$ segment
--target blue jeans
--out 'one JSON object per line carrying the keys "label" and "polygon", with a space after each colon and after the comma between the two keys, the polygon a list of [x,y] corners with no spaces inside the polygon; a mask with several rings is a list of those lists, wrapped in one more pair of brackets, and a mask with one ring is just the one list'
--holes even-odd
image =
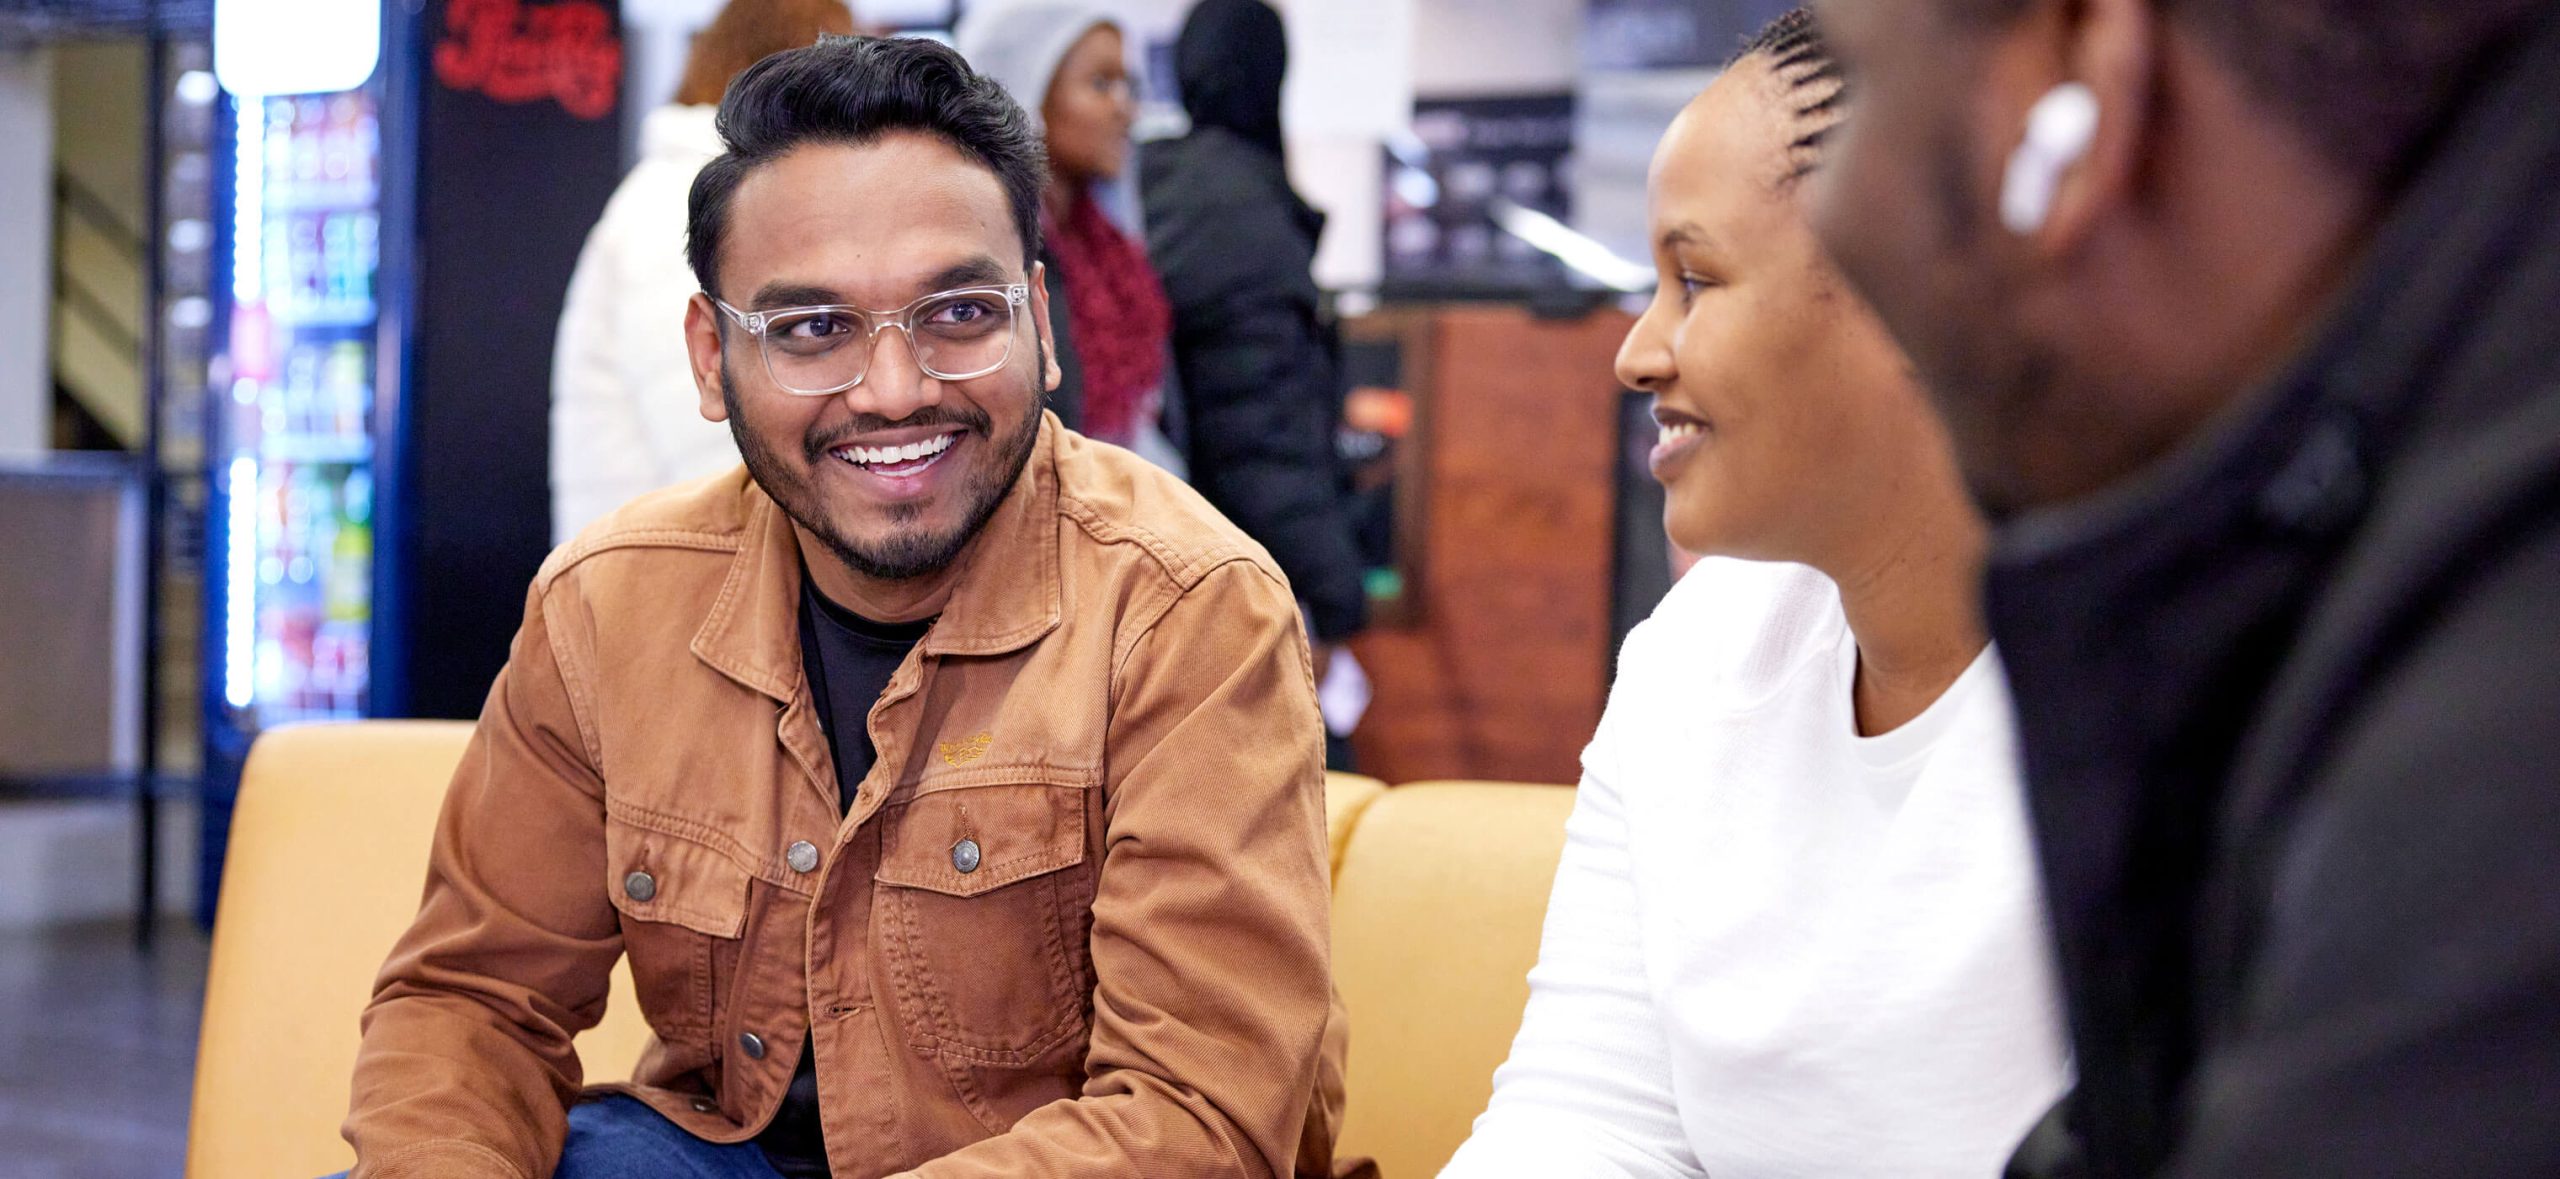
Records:
{"label": "blue jeans", "polygon": [[632,1097],[612,1095],[579,1104],[570,1110],[567,1141],[554,1179],[780,1179],[753,1142],[722,1146],[698,1139]]}

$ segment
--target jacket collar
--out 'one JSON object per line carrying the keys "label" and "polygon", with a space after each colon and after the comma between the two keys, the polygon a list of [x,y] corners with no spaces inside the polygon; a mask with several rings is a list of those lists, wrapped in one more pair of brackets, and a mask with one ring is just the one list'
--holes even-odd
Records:
{"label": "jacket collar", "polygon": [[[1063,619],[1056,458],[1057,418],[1045,413],[1034,447],[1019,479],[957,561],[958,575],[951,596],[921,647],[930,655],[999,655],[1026,647],[1055,630]],[[788,515],[750,480],[742,539],[723,584],[690,644],[697,658],[741,684],[782,702],[792,698],[803,678],[798,606],[803,576],[800,546]]]}
{"label": "jacket collar", "polygon": [[1060,564],[1060,482],[1056,452],[1058,433],[1065,428],[1055,416],[1045,411],[1039,433],[1020,478],[959,559],[960,577],[940,619],[921,645],[929,654],[998,655],[1025,648],[1058,628],[1063,618]]}

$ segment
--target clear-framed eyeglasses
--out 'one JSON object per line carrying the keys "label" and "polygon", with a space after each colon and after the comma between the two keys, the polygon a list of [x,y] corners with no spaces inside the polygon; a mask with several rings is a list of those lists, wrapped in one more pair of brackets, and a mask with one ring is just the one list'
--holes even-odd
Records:
{"label": "clear-framed eyeglasses", "polygon": [[937,291],[894,311],[876,311],[849,305],[819,305],[744,312],[712,296],[712,303],[758,341],[767,374],[785,392],[800,396],[826,396],[850,390],[864,380],[881,331],[894,328],[904,333],[920,367],[928,376],[949,382],[990,375],[1008,363],[1015,342],[1017,311],[1028,299],[1027,283]]}

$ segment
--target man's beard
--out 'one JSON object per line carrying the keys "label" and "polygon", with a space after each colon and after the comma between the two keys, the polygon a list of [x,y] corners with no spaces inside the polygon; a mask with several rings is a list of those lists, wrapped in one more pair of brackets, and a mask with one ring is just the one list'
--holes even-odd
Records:
{"label": "man's beard", "polygon": [[1004,439],[994,437],[991,418],[975,408],[928,407],[895,423],[873,415],[858,415],[838,429],[804,440],[804,457],[809,466],[840,461],[829,452],[852,436],[886,428],[949,425],[971,429],[996,447],[995,477],[979,479],[957,490],[967,500],[959,526],[938,535],[909,527],[922,512],[918,505],[897,502],[884,508],[891,532],[880,542],[864,545],[839,533],[828,519],[816,489],[786,466],[746,423],[725,351],[721,363],[722,395],[732,436],[754,480],[783,510],[855,572],[877,581],[905,581],[946,570],[993,516],[1026,467],[1038,435],[1045,395],[1038,392],[1040,377],[1048,369],[1045,347],[1035,343],[1035,399],[1020,428]]}

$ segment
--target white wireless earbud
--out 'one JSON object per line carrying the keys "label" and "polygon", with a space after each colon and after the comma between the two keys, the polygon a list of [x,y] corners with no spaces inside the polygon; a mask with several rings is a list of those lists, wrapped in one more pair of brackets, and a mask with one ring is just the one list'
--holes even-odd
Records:
{"label": "white wireless earbud", "polygon": [[2088,151],[2098,124],[2099,106],[2093,91],[2084,83],[2068,82],[2052,87],[2030,110],[2023,139],[2008,161],[2000,203],[2002,223],[2012,232],[2023,236],[2038,232],[2046,223],[2062,173]]}

